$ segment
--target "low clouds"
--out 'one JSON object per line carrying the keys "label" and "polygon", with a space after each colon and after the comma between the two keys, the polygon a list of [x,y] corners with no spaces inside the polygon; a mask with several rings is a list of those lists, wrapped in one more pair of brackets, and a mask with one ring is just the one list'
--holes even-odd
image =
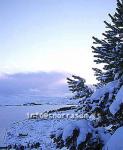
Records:
{"label": "low clouds", "polygon": [[69,74],[65,74],[56,72],[48,72],[50,73],[44,72],[38,72],[34,73],[23,73],[9,74],[5,74],[0,76],[0,96],[7,96],[23,94],[30,95],[50,96],[63,96],[68,93],[68,90],[67,85],[65,80],[68,75]]}

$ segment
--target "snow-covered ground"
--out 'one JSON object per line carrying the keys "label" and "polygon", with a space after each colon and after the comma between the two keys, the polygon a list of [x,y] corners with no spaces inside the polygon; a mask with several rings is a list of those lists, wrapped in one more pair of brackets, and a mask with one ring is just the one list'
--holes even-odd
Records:
{"label": "snow-covered ground", "polygon": [[[54,150],[56,149],[55,146],[52,141],[50,137],[50,133],[57,128],[56,126],[61,122],[63,125],[63,120],[40,120],[24,120],[26,121],[19,122],[11,126],[10,130],[8,130],[7,135],[5,139],[5,145],[14,144],[16,143],[17,145],[21,144],[23,145],[27,145],[27,143],[31,143],[40,142],[41,146],[43,150]],[[20,137],[19,134],[25,134],[28,135],[24,137]],[[67,122],[65,121],[64,121],[65,123]]]}
{"label": "snow-covered ground", "polygon": [[[8,101],[8,103],[4,103],[7,102],[7,98],[2,104],[1,102],[0,111],[0,137],[1,135],[0,142],[0,146],[2,146],[10,144],[15,143],[15,142],[19,144],[19,143],[23,144],[25,140],[25,142],[27,142],[40,141],[44,146],[50,144],[50,149],[51,147],[51,145],[49,141],[50,140],[52,140],[48,137],[49,135],[49,130],[51,130],[51,126],[55,124],[56,124],[55,121],[57,122],[57,120],[32,120],[28,120],[27,112],[28,113],[41,113],[52,110],[56,110],[60,108],[68,107],[77,103],[78,102],[74,100],[70,100],[66,98],[46,98],[42,97],[41,100],[34,101],[34,100],[31,101],[23,100],[19,103],[15,100]],[[21,138],[18,136],[22,131],[28,133],[28,136],[24,138]],[[23,106],[23,104],[32,103],[34,102],[37,104],[42,104],[40,105],[27,105]],[[19,98],[18,102],[20,100]],[[60,121],[59,119],[58,123]],[[48,141],[48,143],[45,142]],[[8,105],[10,106],[5,106]]]}
{"label": "snow-covered ground", "polygon": [[[69,119],[65,118],[61,119],[57,118],[58,119],[26,119],[22,121],[17,121],[19,122],[12,123],[6,132],[6,134],[4,140],[4,144],[5,146],[10,144],[14,145],[15,144],[20,145],[18,144],[25,145],[25,146],[29,143],[34,143],[39,142],[41,145],[42,150],[55,150],[56,148],[55,144],[53,144],[53,142],[50,137],[51,133],[57,129],[57,128],[65,126],[73,119]],[[74,111],[72,110],[68,110],[67,112],[65,111],[64,113],[68,113],[70,114]],[[58,107],[57,108],[62,108],[68,106],[62,105]],[[58,114],[62,114],[63,112],[57,112]],[[27,135],[25,136],[19,136],[21,135]],[[55,108],[53,110],[57,109]],[[55,111],[54,113],[56,113]],[[74,121],[76,121],[75,119]],[[51,111],[51,108],[50,109]]]}
{"label": "snow-covered ground", "polygon": [[37,113],[35,112],[41,113],[47,111],[56,109],[64,107],[66,107],[66,105],[37,105],[39,106],[35,105],[33,106],[4,106],[0,107],[0,128],[1,130],[4,129],[8,128],[13,122],[16,122],[24,120],[28,118],[28,115],[26,114],[31,113]]}

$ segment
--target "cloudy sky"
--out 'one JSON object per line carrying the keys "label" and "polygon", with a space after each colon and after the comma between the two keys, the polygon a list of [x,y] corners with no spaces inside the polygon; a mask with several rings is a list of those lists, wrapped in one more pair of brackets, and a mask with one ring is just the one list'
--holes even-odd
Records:
{"label": "cloudy sky", "polygon": [[45,73],[47,72],[38,72],[34,73],[29,72],[31,73],[21,73],[9,74],[5,74],[1,76],[0,77],[0,96],[4,97],[5,96],[13,96],[20,95],[24,96],[31,95],[48,96],[68,96],[68,89],[66,85],[65,87],[65,79],[68,74],[64,74],[55,72]]}
{"label": "cloudy sky", "polygon": [[[26,76],[25,73],[32,76],[31,72],[39,74],[46,72],[55,76],[55,72],[57,77],[57,72],[62,72],[61,77],[64,73],[70,73],[79,75],[87,79],[87,83],[91,84],[95,82],[95,79],[93,75],[93,71],[91,69],[93,66],[93,56],[91,52],[92,40],[92,36],[101,37],[101,33],[105,31],[105,27],[103,21],[108,19],[107,14],[114,12],[116,4],[116,0],[1,0],[0,3],[0,72],[2,79],[4,74],[8,73],[13,74],[17,77],[17,73],[20,73]],[[50,78],[54,78],[53,76],[49,76]]]}

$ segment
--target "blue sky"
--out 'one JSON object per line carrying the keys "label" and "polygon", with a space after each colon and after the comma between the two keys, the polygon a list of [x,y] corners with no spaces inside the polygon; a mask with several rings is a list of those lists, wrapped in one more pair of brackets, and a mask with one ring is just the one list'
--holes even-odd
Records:
{"label": "blue sky", "polygon": [[41,71],[46,72],[66,72],[76,74],[86,78],[88,83],[92,83],[96,81],[93,76],[93,71],[90,69],[94,66],[93,60],[93,56],[91,50],[92,42],[92,36],[101,37],[101,33],[105,31],[105,26],[103,22],[105,20],[109,20],[107,13],[113,13],[115,9],[116,4],[116,0],[1,0],[0,3],[0,73],[37,72]]}

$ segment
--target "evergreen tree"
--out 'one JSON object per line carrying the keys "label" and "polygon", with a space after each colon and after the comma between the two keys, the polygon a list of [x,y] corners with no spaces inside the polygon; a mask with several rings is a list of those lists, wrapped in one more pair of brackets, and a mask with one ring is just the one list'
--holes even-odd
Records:
{"label": "evergreen tree", "polygon": [[[75,132],[73,131],[78,127],[73,127],[71,136],[67,138],[66,142],[62,139],[62,135],[61,134],[60,139],[58,135],[58,139],[64,143],[63,146],[67,143],[67,140],[69,140],[69,149],[73,146],[72,150],[86,150],[90,149],[94,150],[99,149],[104,149],[105,141],[104,143],[103,138],[104,134],[109,136],[107,139],[120,127],[123,126],[123,70],[123,0],[117,0],[117,6],[115,14],[113,16],[109,14],[112,23],[109,23],[105,21],[104,22],[106,25],[107,30],[104,34],[103,32],[104,37],[103,41],[98,39],[99,38],[93,37],[95,46],[92,46],[93,51],[95,60],[94,61],[98,64],[99,64],[103,65],[103,69],[93,68],[94,72],[95,70],[95,75],[100,83],[96,86],[98,87],[95,92],[91,95],[92,94],[87,94],[86,98],[82,102],[78,109],[78,112],[84,114],[88,114],[89,118],[86,119],[92,122],[91,126],[93,129],[90,135],[90,132],[89,134],[89,139],[87,134],[85,140],[85,141],[80,143],[79,147],[76,146],[78,140],[81,135],[80,136],[81,129]],[[68,79],[69,83],[70,90],[74,93],[78,92],[82,90],[84,86],[84,80],[80,78],[74,78],[81,81],[83,83],[78,82],[72,79]],[[103,130],[105,132],[102,132],[102,128]],[[83,134],[85,133],[83,130]],[[64,129],[63,132],[64,134]],[[108,132],[109,134],[106,133]],[[90,145],[91,142],[91,147]]]}
{"label": "evergreen tree", "polygon": [[[116,128],[122,125],[123,123],[123,117],[122,112],[123,108],[121,103],[121,105],[120,110],[114,116],[110,113],[110,109],[109,109],[111,105],[115,100],[118,93],[123,84],[123,0],[117,0],[117,6],[116,11],[114,15],[108,14],[111,19],[111,23],[107,23],[105,20],[104,22],[106,25],[107,30],[104,34],[103,32],[104,38],[103,40],[93,37],[95,46],[96,47],[92,46],[92,47],[95,59],[94,61],[98,64],[99,64],[103,65],[103,69],[93,68],[94,72],[95,70],[95,75],[100,83],[96,86],[101,87],[95,93],[96,96],[98,95],[98,98],[93,96],[87,100],[85,105],[86,109],[91,108],[90,110],[87,110],[91,113],[95,113],[96,116],[100,116],[100,120],[97,125],[98,126],[106,126],[111,125]],[[113,129],[112,132],[114,131]]]}
{"label": "evergreen tree", "polygon": [[94,61],[98,64],[103,64],[103,71],[97,70],[99,69],[94,68],[95,74],[97,76],[97,80],[99,81],[101,85],[103,85],[107,83],[116,79],[120,79],[122,77],[123,73],[123,1],[117,0],[117,4],[116,13],[112,16],[110,13],[109,16],[111,18],[112,24],[105,21],[103,22],[106,24],[106,28],[108,29],[104,34],[103,32],[104,38],[103,40],[99,40],[98,38],[93,37],[94,41],[94,44],[98,45],[96,47],[92,46],[93,51],[95,59]]}
{"label": "evergreen tree", "polygon": [[75,99],[84,98],[82,97],[86,98],[90,96],[93,92],[91,88],[86,85],[85,84],[86,80],[85,82],[85,79],[78,76],[72,75],[72,78],[67,78],[67,80],[68,86],[70,90],[74,95],[72,98],[73,99]]}

